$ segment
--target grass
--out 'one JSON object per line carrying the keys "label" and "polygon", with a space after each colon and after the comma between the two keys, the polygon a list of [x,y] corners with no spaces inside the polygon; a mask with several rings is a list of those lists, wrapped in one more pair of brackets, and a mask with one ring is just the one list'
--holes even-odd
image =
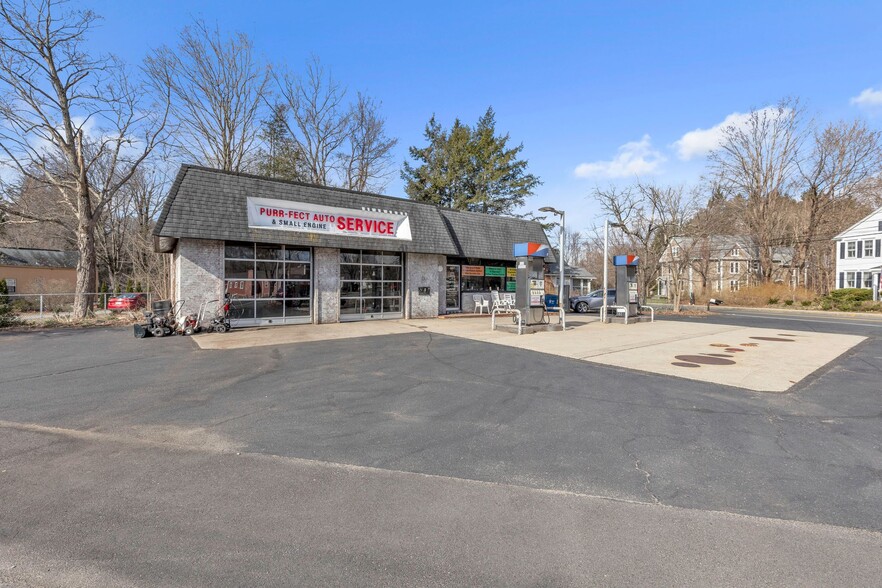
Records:
{"label": "grass", "polygon": [[[718,294],[712,297],[722,298],[727,306],[790,308],[798,306],[804,309],[814,309],[853,312],[882,312],[882,303],[872,301],[872,292],[867,289],[846,289],[834,290],[828,296],[819,297],[813,292],[804,288],[793,289],[783,284],[764,284],[756,286],[745,287],[735,292]],[[703,298],[700,303],[706,302]]]}
{"label": "grass", "polygon": [[726,305],[756,307],[777,306],[783,302],[789,306],[807,301],[812,302],[816,297],[815,292],[799,287],[794,290],[784,284],[768,283],[746,287],[742,287],[739,291],[724,293],[720,293],[718,297],[723,299]]}
{"label": "grass", "polygon": [[34,330],[68,328],[76,329],[84,328],[124,326],[130,326],[143,320],[142,313],[121,312],[123,313],[111,313],[98,315],[81,319],[72,319],[70,315],[57,313],[42,319],[19,320],[5,328],[9,330]]}

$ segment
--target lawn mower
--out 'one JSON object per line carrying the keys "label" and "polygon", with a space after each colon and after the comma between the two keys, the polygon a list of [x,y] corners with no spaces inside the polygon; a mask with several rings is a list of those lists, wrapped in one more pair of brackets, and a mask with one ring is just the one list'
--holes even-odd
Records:
{"label": "lawn mower", "polygon": [[143,338],[149,336],[161,337],[173,334],[176,330],[176,325],[178,321],[177,316],[180,312],[183,306],[185,301],[181,300],[173,303],[169,300],[161,300],[159,301],[154,301],[151,306],[151,311],[144,313],[146,322],[143,324],[138,324],[134,325],[134,336],[137,338]]}

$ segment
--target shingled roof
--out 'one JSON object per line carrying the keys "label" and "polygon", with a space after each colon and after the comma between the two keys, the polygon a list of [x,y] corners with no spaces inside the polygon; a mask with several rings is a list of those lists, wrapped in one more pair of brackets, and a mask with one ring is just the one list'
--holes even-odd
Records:
{"label": "shingled roof", "polygon": [[[503,260],[512,259],[512,243],[531,241],[549,244],[540,223],[528,220],[444,209],[432,205],[405,199],[224,171],[184,164],[180,169],[167,197],[153,234],[159,237],[265,242],[333,248],[356,248],[421,253],[433,253],[452,256]],[[409,215],[413,241],[348,237],[344,236],[250,228],[247,219],[247,196],[254,196],[344,208],[375,208],[399,211]]]}
{"label": "shingled roof", "polygon": [[54,268],[76,268],[78,255],[76,251],[69,251],[23,248],[0,248],[0,265],[5,266],[39,267]]}

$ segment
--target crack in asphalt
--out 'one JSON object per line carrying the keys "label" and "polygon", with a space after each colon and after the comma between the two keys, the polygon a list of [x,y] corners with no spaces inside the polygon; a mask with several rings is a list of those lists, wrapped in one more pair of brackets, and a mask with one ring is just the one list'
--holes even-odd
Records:
{"label": "crack in asphalt", "polygon": [[641,465],[641,461],[635,452],[630,451],[626,446],[637,441],[637,436],[623,442],[621,448],[630,458],[634,463],[634,468],[644,476],[644,490],[649,496],[651,503],[656,504],[662,504],[658,497],[654,492],[652,486],[652,473]]}
{"label": "crack in asphalt", "polygon": [[785,435],[783,428],[778,424],[783,420],[770,410],[767,413],[767,420],[772,425],[775,430],[775,445],[789,457],[796,459],[801,459],[794,454],[783,445],[783,442]]}
{"label": "crack in asphalt", "polygon": [[0,384],[12,383],[60,375],[92,369],[119,365],[123,364],[144,361],[140,356],[135,358],[127,359],[114,362],[84,366],[59,371],[14,378],[6,380],[0,380]]}

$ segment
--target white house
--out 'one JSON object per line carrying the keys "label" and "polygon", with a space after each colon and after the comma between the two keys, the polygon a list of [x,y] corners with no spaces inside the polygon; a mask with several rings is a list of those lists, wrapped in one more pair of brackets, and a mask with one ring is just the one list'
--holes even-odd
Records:
{"label": "white house", "polygon": [[882,206],[872,213],[835,237],[837,254],[836,273],[836,288],[865,288],[873,290],[874,300],[880,300],[880,273],[882,273]]}

